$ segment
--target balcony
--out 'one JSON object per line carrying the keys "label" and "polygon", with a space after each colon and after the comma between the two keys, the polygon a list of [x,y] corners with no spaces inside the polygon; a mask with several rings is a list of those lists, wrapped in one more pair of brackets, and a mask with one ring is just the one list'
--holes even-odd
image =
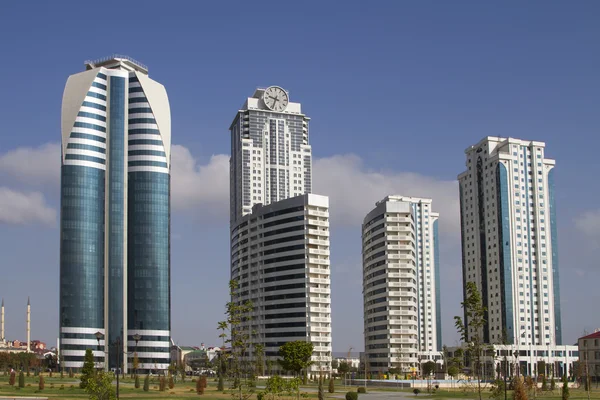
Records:
{"label": "balcony", "polygon": [[309,328],[310,332],[318,332],[331,333],[331,327],[330,327],[311,326]]}
{"label": "balcony", "polygon": [[308,230],[308,234],[311,235],[320,236],[324,236],[328,237],[330,236],[330,232],[327,230],[309,229]]}
{"label": "balcony", "polygon": [[331,294],[331,289],[329,288],[323,288],[309,287],[309,292],[312,293],[327,294]]}
{"label": "balcony", "polygon": [[315,258],[309,258],[309,263],[311,264],[328,265],[330,264],[330,260],[329,259]]}
{"label": "balcony", "polygon": [[330,269],[328,268],[324,268],[312,267],[313,266],[309,267],[309,274],[315,274],[326,275],[330,275]]}
{"label": "balcony", "polygon": [[309,302],[312,303],[327,304],[331,304],[331,300],[330,298],[316,297],[309,297]]}
{"label": "balcony", "polygon": [[312,313],[331,313],[331,309],[330,308],[320,307],[309,307],[309,311]]}
{"label": "balcony", "polygon": [[329,246],[329,241],[325,240],[309,238],[308,241],[309,244],[316,245]]}
{"label": "balcony", "polygon": [[330,224],[326,221],[324,221],[313,219],[308,219],[308,223],[309,225],[318,226],[328,227],[329,225]]}
{"label": "balcony", "polygon": [[329,285],[330,283],[330,279],[322,278],[314,278],[309,276],[309,282],[312,283],[321,284],[325,284]]}
{"label": "balcony", "polygon": [[328,256],[330,255],[330,251],[329,250],[319,249],[309,248],[308,250],[309,254],[323,255]]}
{"label": "balcony", "polygon": [[387,217],[386,220],[386,222],[394,222],[411,223],[411,224],[413,223],[412,218],[408,217]]}
{"label": "balcony", "polygon": [[331,344],[331,336],[310,336],[310,341],[313,343],[326,343]]}
{"label": "balcony", "polygon": [[310,317],[310,321],[316,323],[331,323],[331,318],[329,317]]}
{"label": "balcony", "polygon": [[315,216],[329,218],[329,214],[328,212],[313,210],[310,209],[306,212],[311,216]]}

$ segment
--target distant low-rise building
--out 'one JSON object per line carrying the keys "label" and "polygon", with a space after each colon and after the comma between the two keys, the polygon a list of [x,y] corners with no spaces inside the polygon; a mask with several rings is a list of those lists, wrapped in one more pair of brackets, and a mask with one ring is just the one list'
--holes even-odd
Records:
{"label": "distant low-rise building", "polygon": [[592,382],[600,382],[600,328],[595,330],[595,332],[589,335],[584,336],[578,339],[579,361],[582,368],[582,376],[589,376]]}

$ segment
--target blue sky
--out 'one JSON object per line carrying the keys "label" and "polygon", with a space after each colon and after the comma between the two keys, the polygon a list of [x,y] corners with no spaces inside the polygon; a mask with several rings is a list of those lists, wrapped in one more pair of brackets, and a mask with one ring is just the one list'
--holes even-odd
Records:
{"label": "blue sky", "polygon": [[333,350],[363,349],[360,249],[360,222],[376,201],[389,194],[433,197],[433,207],[440,212],[443,340],[451,346],[458,339],[451,318],[460,312],[460,238],[456,176],[464,169],[464,149],[485,136],[507,136],[547,142],[547,155],[557,160],[557,186],[563,337],[571,343],[585,330],[596,328],[599,272],[596,254],[600,246],[600,214],[597,160],[600,80],[599,74],[600,4],[592,1],[477,2],[473,1],[433,2],[304,2],[296,4],[281,2],[40,2],[18,1],[0,6],[0,275],[0,296],[6,300],[7,337],[24,339],[26,296],[31,296],[33,311],[33,337],[55,344],[58,328],[58,223],[60,111],[63,88],[68,76],[83,70],[83,61],[116,53],[130,55],[149,66],[150,77],[166,85],[172,110],[173,154],[172,328],[174,340],[181,344],[217,344],[216,322],[222,318],[227,294],[228,264],[228,178],[229,126],[237,110],[257,86],[279,85],[289,90],[291,100],[302,103],[304,112],[311,117],[310,135],[315,161],[314,192],[331,196]]}

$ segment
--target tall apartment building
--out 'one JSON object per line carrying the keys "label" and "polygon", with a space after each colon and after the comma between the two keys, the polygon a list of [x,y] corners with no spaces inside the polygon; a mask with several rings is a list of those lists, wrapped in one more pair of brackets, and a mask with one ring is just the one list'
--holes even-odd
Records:
{"label": "tall apartment building", "polygon": [[370,372],[386,372],[391,368],[399,368],[406,371],[419,363],[419,359],[426,358],[441,350],[441,321],[438,239],[438,214],[432,211],[432,199],[397,196],[388,196],[377,203],[364,219],[362,227],[364,318],[365,350]]}
{"label": "tall apartment building", "polygon": [[488,309],[485,317],[487,323],[480,334],[486,343],[503,343],[519,345],[546,345],[562,344],[557,246],[556,213],[554,195],[554,160],[545,157],[545,146],[543,142],[528,141],[510,138],[486,137],[477,144],[466,149],[466,170],[459,175],[463,270],[463,281],[476,283],[482,295],[483,305]]}
{"label": "tall apartment building", "polygon": [[[82,368],[86,348],[93,349],[96,363],[107,368],[116,368],[118,353],[137,351],[141,370],[167,369],[170,362],[170,180],[171,123],[168,98],[164,87],[148,77],[148,68],[127,56],[114,56],[105,59],[85,62],[86,70],[69,77],[63,94],[62,111],[60,264],[60,350],[67,368]],[[102,337],[99,347],[96,333]],[[131,368],[131,359],[123,368]],[[121,342],[120,348],[113,344]]]}
{"label": "tall apartment building", "polygon": [[312,186],[312,165],[311,148],[308,142],[308,117],[302,114],[300,103],[289,102],[289,93],[276,85],[263,89],[257,89],[252,97],[248,98],[230,126],[231,139],[230,179],[231,277],[240,284],[240,294],[236,301],[252,300],[254,307],[252,325],[245,325],[256,333],[253,342],[264,344],[267,359],[276,360],[279,347],[289,341],[305,340],[314,343],[313,371],[329,371],[331,367],[331,336],[328,197],[310,194]]}
{"label": "tall apartment building", "polygon": [[230,214],[232,222],[249,213],[255,204],[270,204],[280,200],[312,192],[312,163],[311,148],[308,142],[308,128],[309,118],[302,113],[300,103],[290,102],[288,93],[280,87],[272,86],[266,89],[257,89],[252,97],[248,98],[230,126],[231,138],[230,181]]}
{"label": "tall apartment building", "polygon": [[[307,194],[265,205],[254,205],[252,213],[238,219],[231,231],[231,278],[239,283],[237,301],[251,301],[255,307],[250,320],[242,327],[252,334],[252,344],[264,344],[265,358],[274,361],[274,370],[279,369],[277,362],[279,346],[291,341],[308,341],[314,344],[313,364],[310,368],[311,374],[330,370],[332,353],[331,340],[331,318],[330,255],[328,197]],[[257,356],[252,346],[252,360]]]}

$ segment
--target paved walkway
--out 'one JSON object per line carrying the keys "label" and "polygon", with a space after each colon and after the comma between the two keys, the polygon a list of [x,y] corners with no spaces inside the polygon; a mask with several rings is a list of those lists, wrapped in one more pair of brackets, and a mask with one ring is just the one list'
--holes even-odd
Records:
{"label": "paved walkway", "polygon": [[[392,400],[407,399],[412,398],[419,399],[414,394],[406,392],[369,392],[364,394],[359,394],[359,400],[388,400],[388,399]],[[339,394],[335,393],[332,397],[343,399],[345,399],[345,394]]]}

